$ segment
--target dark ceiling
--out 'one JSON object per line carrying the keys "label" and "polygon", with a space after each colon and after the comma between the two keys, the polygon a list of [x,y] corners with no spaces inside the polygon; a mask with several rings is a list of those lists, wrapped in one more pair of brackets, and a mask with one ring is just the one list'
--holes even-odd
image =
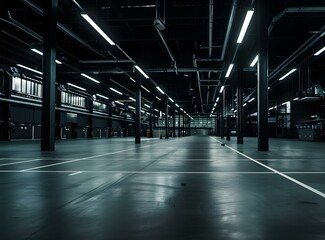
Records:
{"label": "dark ceiling", "polygon": [[[141,91],[145,101],[155,101],[156,106],[162,108],[163,104],[154,97],[164,98],[155,87],[160,86],[178,105],[191,114],[201,113],[209,114],[219,94],[220,86],[225,83],[225,73],[230,63],[236,64],[232,73],[226,81],[227,101],[230,107],[234,105],[237,67],[240,58],[244,67],[245,101],[254,96],[256,87],[256,67],[248,67],[257,54],[256,41],[256,25],[257,19],[253,17],[242,44],[237,45],[236,41],[247,10],[255,7],[255,1],[225,0],[170,0],[166,1],[140,0],[59,0],[57,59],[64,63],[57,66],[58,83],[72,82],[86,88],[91,94],[98,93],[108,96],[112,99],[127,100],[129,96],[134,97],[136,86],[130,78],[141,79],[142,85],[151,92]],[[299,0],[269,1],[269,73],[270,101],[276,101],[280,98],[290,98],[302,86],[319,83],[324,86],[325,56],[314,57],[314,53],[325,45],[324,27],[325,23],[325,1]],[[1,40],[0,49],[1,64],[6,66],[20,63],[41,70],[41,58],[29,49],[33,47],[42,50],[43,20],[42,12],[43,0],[1,0],[0,33]],[[111,46],[80,16],[85,11],[117,45]],[[165,23],[165,30],[160,31],[162,38],[153,23],[157,16]],[[300,70],[282,82],[277,80],[295,66]],[[151,79],[146,79],[133,68],[135,64],[139,65]],[[82,72],[100,81],[99,85],[80,76]],[[122,97],[110,91],[108,87],[113,87],[124,93]],[[231,12],[235,16],[231,20]],[[158,14],[156,7],[158,2]]]}

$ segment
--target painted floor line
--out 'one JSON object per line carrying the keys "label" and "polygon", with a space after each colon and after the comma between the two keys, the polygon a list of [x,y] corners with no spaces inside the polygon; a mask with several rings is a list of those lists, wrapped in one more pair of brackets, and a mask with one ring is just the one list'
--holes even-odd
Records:
{"label": "painted floor line", "polygon": [[[131,171],[115,170],[117,171],[111,170],[113,171],[107,170],[88,170],[90,171],[84,170],[80,171],[72,170],[34,170],[26,171],[22,172],[21,170],[0,170],[0,173],[68,173],[72,175],[72,176],[76,174],[83,173],[104,173],[125,174],[248,174],[246,175],[252,174],[250,175],[259,174],[268,174],[266,175],[279,174],[277,173],[272,171],[258,172],[240,172],[228,171],[230,172],[224,171],[209,171],[187,172],[183,172],[179,171],[174,172],[170,171]],[[325,172],[281,172],[284,174],[299,174],[303,175],[304,174],[306,175],[311,174],[325,174]]]}
{"label": "painted floor line", "polygon": [[0,163],[0,168],[2,166],[6,166],[20,164],[32,162],[41,160],[43,159],[31,159],[33,160],[28,160],[16,162],[1,164]]}
{"label": "painted floor line", "polygon": [[74,162],[76,162],[84,160],[93,159],[99,157],[111,155],[128,151],[144,148],[149,147],[151,147],[158,144],[158,143],[154,144],[153,144],[140,147],[136,148],[132,148],[124,150],[108,153],[101,154],[87,157],[75,159],[68,161],[66,161],[58,163],[50,164],[37,167],[20,170],[22,172],[24,172],[39,169],[55,166],[60,165],[66,164]]}
{"label": "painted floor line", "polygon": [[[224,146],[229,149],[243,156],[261,166],[275,173],[300,186],[322,197],[323,198],[325,198],[325,193],[322,192],[312,187],[297,180],[281,172],[266,165],[243,153],[242,153],[235,149],[225,144]],[[224,144],[224,143],[213,137],[211,138],[222,144]]]}
{"label": "painted floor line", "polygon": [[77,175],[82,173],[82,171],[78,171],[70,174],[68,175],[71,176]]}

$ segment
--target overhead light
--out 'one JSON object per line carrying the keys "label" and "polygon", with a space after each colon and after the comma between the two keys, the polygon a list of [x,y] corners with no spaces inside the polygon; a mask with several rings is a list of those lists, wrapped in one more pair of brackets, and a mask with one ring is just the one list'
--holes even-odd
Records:
{"label": "overhead light", "polygon": [[130,80],[134,82],[136,82],[136,80],[135,80],[131,77],[130,76]]}
{"label": "overhead light", "polygon": [[248,102],[250,103],[251,102],[255,100],[255,98],[251,98]]}
{"label": "overhead light", "polygon": [[130,97],[129,98],[129,99],[135,102],[137,101],[133,98],[131,97]]}
{"label": "overhead light", "polygon": [[132,106],[128,106],[128,108],[133,109],[134,109],[136,108]]}
{"label": "overhead light", "polygon": [[115,103],[122,105],[123,105],[125,104],[119,101],[115,101]]}
{"label": "overhead light", "polygon": [[[32,51],[42,56],[43,54],[44,53],[38,50],[39,49],[31,48],[31,49]],[[55,60],[57,64],[62,64],[62,62],[57,60]]]}
{"label": "overhead light", "polygon": [[109,99],[109,98],[100,94],[96,94],[96,95],[105,99]]}
{"label": "overhead light", "polygon": [[244,102],[243,107],[247,105],[247,103],[245,103]]}
{"label": "overhead light", "polygon": [[177,104],[174,105],[177,107],[179,107],[179,105]]}
{"label": "overhead light", "polygon": [[237,40],[237,43],[242,43],[244,37],[250,22],[254,12],[254,10],[248,10],[245,17],[244,22],[241,29],[239,36]]}
{"label": "overhead light", "polygon": [[256,55],[256,56],[250,65],[250,67],[254,67],[256,64],[258,60],[258,55]]}
{"label": "overhead light", "polygon": [[217,96],[216,102],[218,102],[220,98],[218,97]]}
{"label": "overhead light", "polygon": [[86,91],[86,89],[78,86],[71,83],[66,83],[69,85],[67,86],[72,86],[73,87],[81,90]]}
{"label": "overhead light", "polygon": [[42,75],[43,75],[43,73],[39,71],[33,69],[29,67],[19,64],[17,64],[17,66],[28,70],[39,74]]}
{"label": "overhead light", "polygon": [[152,107],[147,104],[145,104],[143,105],[149,108],[150,108]]}
{"label": "overhead light", "polygon": [[314,56],[318,56],[319,55],[324,51],[325,51],[325,45],[324,47],[315,53]]}
{"label": "overhead light", "polygon": [[268,91],[270,88],[271,87],[268,87]]}
{"label": "overhead light", "polygon": [[280,80],[282,80],[297,70],[295,67],[294,69],[293,69],[279,79]]}
{"label": "overhead light", "polygon": [[215,108],[217,104],[217,101],[214,105]]}
{"label": "overhead light", "polygon": [[82,76],[94,82],[99,83],[101,83],[99,81],[83,73],[81,73]]}
{"label": "overhead light", "polygon": [[137,65],[135,65],[135,67],[145,78],[149,79],[149,76]]}
{"label": "overhead light", "polygon": [[121,95],[122,95],[124,94],[115,89],[111,87],[110,86],[110,90],[111,90]]}
{"label": "overhead light", "polygon": [[173,102],[175,101],[173,99],[169,97],[169,99],[172,103]]}
{"label": "overhead light", "polygon": [[141,88],[142,88],[148,92],[149,94],[150,92],[150,91],[142,85],[141,84]]}
{"label": "overhead light", "polygon": [[183,108],[180,108],[181,111],[184,111]]}
{"label": "overhead light", "polygon": [[299,100],[299,98],[297,97],[292,100],[295,101]]}
{"label": "overhead light", "polygon": [[103,31],[87,14],[83,13],[81,15],[96,31],[111,45],[115,45],[115,44]]}
{"label": "overhead light", "polygon": [[235,114],[237,111],[238,110],[234,110]]}
{"label": "overhead light", "polygon": [[155,95],[156,99],[158,99],[160,101],[162,100],[158,97],[156,96]]}
{"label": "overhead light", "polygon": [[222,93],[224,89],[224,86],[221,86],[219,93]]}
{"label": "overhead light", "polygon": [[226,73],[225,78],[228,78],[229,77],[232,70],[234,66],[234,64],[230,64]]}
{"label": "overhead light", "polygon": [[158,109],[154,109],[154,111],[159,112],[159,110]]}
{"label": "overhead light", "polygon": [[165,94],[163,90],[158,86],[155,87],[163,94]]}

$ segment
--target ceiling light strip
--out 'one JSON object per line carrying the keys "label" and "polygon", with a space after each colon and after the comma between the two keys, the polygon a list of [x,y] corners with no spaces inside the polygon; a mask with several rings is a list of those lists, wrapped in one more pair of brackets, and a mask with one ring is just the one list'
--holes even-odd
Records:
{"label": "ceiling light strip", "polygon": [[86,13],[82,13],[81,15],[96,31],[111,45],[115,45],[115,44],[103,31],[89,16]]}
{"label": "ceiling light strip", "polygon": [[137,65],[135,65],[135,68],[147,79],[149,79],[149,76]]}
{"label": "ceiling light strip", "polygon": [[296,68],[295,68],[291,70],[286,74],[279,79],[279,80],[283,80],[284,79],[291,74],[297,70]]}
{"label": "ceiling light strip", "polygon": [[237,40],[237,43],[242,43],[243,40],[246,32],[248,28],[250,22],[252,18],[254,11],[255,10],[248,10],[245,17],[244,22],[241,29],[239,36]]}

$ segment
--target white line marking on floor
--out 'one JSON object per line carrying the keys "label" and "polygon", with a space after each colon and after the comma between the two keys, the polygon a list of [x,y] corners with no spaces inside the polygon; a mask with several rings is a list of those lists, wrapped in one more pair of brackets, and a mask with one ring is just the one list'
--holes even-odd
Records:
{"label": "white line marking on floor", "polygon": [[[325,198],[325,194],[322,192],[316,189],[293,178],[266,165],[252,158],[225,144],[224,146],[233,151],[243,156],[261,166],[283,177],[289,180],[306,189],[324,198]],[[220,143],[224,143],[213,137],[210,137]]]}
{"label": "white line marking on floor", "polygon": [[69,174],[69,176],[72,176],[82,173],[82,171],[79,171]]}
{"label": "white line marking on floor", "polygon": [[150,147],[154,145],[148,145],[146,146],[145,146],[137,148],[133,148],[119,151],[108,153],[87,157],[76,159],[71,160],[69,161],[65,161],[63,162],[46,165],[41,166],[37,167],[20,170],[22,172],[30,171],[31,170],[40,169],[44,168],[49,167],[66,164],[74,162],[78,162],[78,161],[91,159],[99,157],[111,155],[128,151],[135,150],[141,148]]}
{"label": "white line marking on floor", "polygon": [[13,165],[22,163],[26,163],[36,161],[43,160],[41,159],[34,159],[30,160],[22,161],[10,163],[0,164],[0,167],[3,166]]}

